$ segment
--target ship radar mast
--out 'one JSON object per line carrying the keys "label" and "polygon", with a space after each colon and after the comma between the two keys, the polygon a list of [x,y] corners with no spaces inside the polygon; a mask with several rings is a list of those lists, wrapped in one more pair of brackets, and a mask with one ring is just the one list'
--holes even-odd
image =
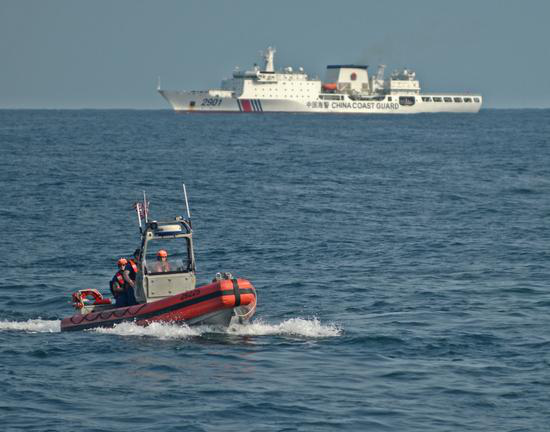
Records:
{"label": "ship radar mast", "polygon": [[384,88],[384,74],[386,66],[387,65],[379,64],[377,72],[376,77],[371,77],[370,82],[371,80],[371,90],[369,90],[373,93],[379,92],[380,90]]}
{"label": "ship radar mast", "polygon": [[377,76],[376,75],[376,80],[379,85],[382,84],[383,86],[385,67],[386,69],[386,65],[382,64],[381,63],[378,67]]}
{"label": "ship radar mast", "polygon": [[274,48],[270,47],[269,46],[263,54],[263,60],[264,58],[265,64],[264,71],[267,72],[274,72],[274,55],[276,51]]}

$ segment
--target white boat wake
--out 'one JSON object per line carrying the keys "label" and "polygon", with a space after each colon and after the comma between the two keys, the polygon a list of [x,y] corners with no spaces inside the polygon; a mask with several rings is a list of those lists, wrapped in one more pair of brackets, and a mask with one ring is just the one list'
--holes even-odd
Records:
{"label": "white boat wake", "polygon": [[93,331],[105,334],[114,334],[122,336],[136,336],[155,337],[161,339],[185,339],[210,334],[224,334],[240,336],[291,336],[313,338],[335,337],[342,334],[342,330],[336,324],[323,324],[316,318],[309,319],[297,318],[292,318],[277,324],[270,324],[259,320],[246,324],[238,324],[225,328],[219,328],[208,326],[189,327],[185,325],[178,324],[154,323],[146,327],[138,326],[132,323],[123,323],[111,328],[98,328]]}
{"label": "white boat wake", "polygon": [[[276,324],[267,323],[261,320],[257,320],[251,323],[233,325],[225,329],[206,326],[189,327],[181,324],[154,323],[146,327],[139,326],[132,323],[121,323],[112,328],[97,328],[89,331],[105,334],[110,334],[122,336],[152,337],[164,340],[173,339],[187,339],[213,333],[241,336],[289,336],[309,338],[323,338],[340,336],[343,332],[339,326],[333,323],[323,324],[316,318],[305,319],[301,318],[291,318]],[[34,319],[21,322],[0,320],[0,331],[20,331],[34,333],[53,333],[60,332],[60,320],[48,320]]]}
{"label": "white boat wake", "polygon": [[60,320],[48,320],[34,319],[30,319],[22,322],[16,321],[10,321],[0,320],[0,331],[24,331],[34,333],[55,333],[60,332]]}
{"label": "white boat wake", "polygon": [[171,339],[187,339],[192,337],[196,337],[202,335],[198,327],[193,328],[183,324],[179,324],[153,323],[146,327],[140,326],[133,323],[122,323],[110,328],[96,328],[91,331],[104,334],[112,334],[122,336],[152,337],[164,340]]}
{"label": "white boat wake", "polygon": [[225,331],[230,334],[253,336],[276,335],[293,336],[297,336],[313,338],[336,337],[342,335],[342,329],[337,325],[333,323],[323,324],[316,318],[307,319],[299,318],[292,318],[277,324],[272,324],[266,323],[261,320],[257,320],[249,324],[232,326]]}

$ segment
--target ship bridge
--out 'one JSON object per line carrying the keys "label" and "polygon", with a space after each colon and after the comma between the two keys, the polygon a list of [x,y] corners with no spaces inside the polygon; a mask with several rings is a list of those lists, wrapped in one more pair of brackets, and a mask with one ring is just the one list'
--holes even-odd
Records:
{"label": "ship bridge", "polygon": [[419,82],[416,78],[416,73],[406,68],[402,70],[394,71],[391,75],[386,85],[386,90],[390,93],[413,94],[420,94],[420,86]]}
{"label": "ship bridge", "polygon": [[281,99],[304,100],[316,98],[320,91],[321,84],[318,79],[310,79],[301,66],[296,70],[289,66],[285,67],[281,70],[276,70],[274,64],[274,53],[276,52],[273,48],[269,47],[263,55],[265,63],[263,69],[256,65],[251,69],[246,71],[234,70],[232,78],[223,80],[221,84],[222,90],[230,92],[239,98],[262,99]]}

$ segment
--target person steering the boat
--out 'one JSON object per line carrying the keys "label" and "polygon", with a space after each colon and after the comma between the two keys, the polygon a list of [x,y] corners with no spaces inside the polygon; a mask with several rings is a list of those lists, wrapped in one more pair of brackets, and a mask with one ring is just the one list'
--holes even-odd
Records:
{"label": "person steering the boat", "polygon": [[171,271],[169,262],[168,261],[168,254],[166,250],[162,249],[157,252],[157,262],[155,265],[155,272],[160,273],[165,272],[169,272]]}
{"label": "person steering the boat", "polygon": [[115,306],[120,307],[131,306],[137,304],[134,292],[134,282],[130,279],[129,272],[126,268],[128,261],[124,258],[120,258],[117,263],[119,269],[115,274],[110,284],[112,293],[115,298]]}

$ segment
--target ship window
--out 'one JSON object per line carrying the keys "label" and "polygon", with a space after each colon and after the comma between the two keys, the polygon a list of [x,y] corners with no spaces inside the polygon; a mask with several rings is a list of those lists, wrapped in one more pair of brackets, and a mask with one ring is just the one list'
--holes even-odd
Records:
{"label": "ship window", "polygon": [[410,96],[403,96],[399,97],[399,104],[403,106],[411,106],[415,104],[415,98]]}
{"label": "ship window", "polygon": [[471,103],[472,101],[472,99],[470,98],[464,98],[464,102],[467,103]]}
{"label": "ship window", "polygon": [[448,103],[448,102],[452,102],[452,98],[450,97],[446,97],[445,96],[444,101]]}
{"label": "ship window", "polygon": [[436,102],[442,102],[442,98],[440,97],[433,97],[433,101]]}
{"label": "ship window", "polygon": [[475,99],[474,97],[474,102],[479,103],[480,101],[480,99],[476,97]]}
{"label": "ship window", "polygon": [[190,107],[194,107],[196,104],[196,102],[194,101],[190,101],[189,105]]}
{"label": "ship window", "polygon": [[388,101],[392,102],[390,101],[392,101],[392,97],[390,95],[388,98]]}
{"label": "ship window", "polygon": [[319,99],[324,100],[341,100],[342,98],[341,96],[337,95],[319,95]]}
{"label": "ship window", "polygon": [[431,97],[422,97],[422,101],[425,102],[432,102],[432,101]]}
{"label": "ship window", "polygon": [[454,100],[454,102],[460,103],[462,102],[462,98],[458,97],[455,97]]}

